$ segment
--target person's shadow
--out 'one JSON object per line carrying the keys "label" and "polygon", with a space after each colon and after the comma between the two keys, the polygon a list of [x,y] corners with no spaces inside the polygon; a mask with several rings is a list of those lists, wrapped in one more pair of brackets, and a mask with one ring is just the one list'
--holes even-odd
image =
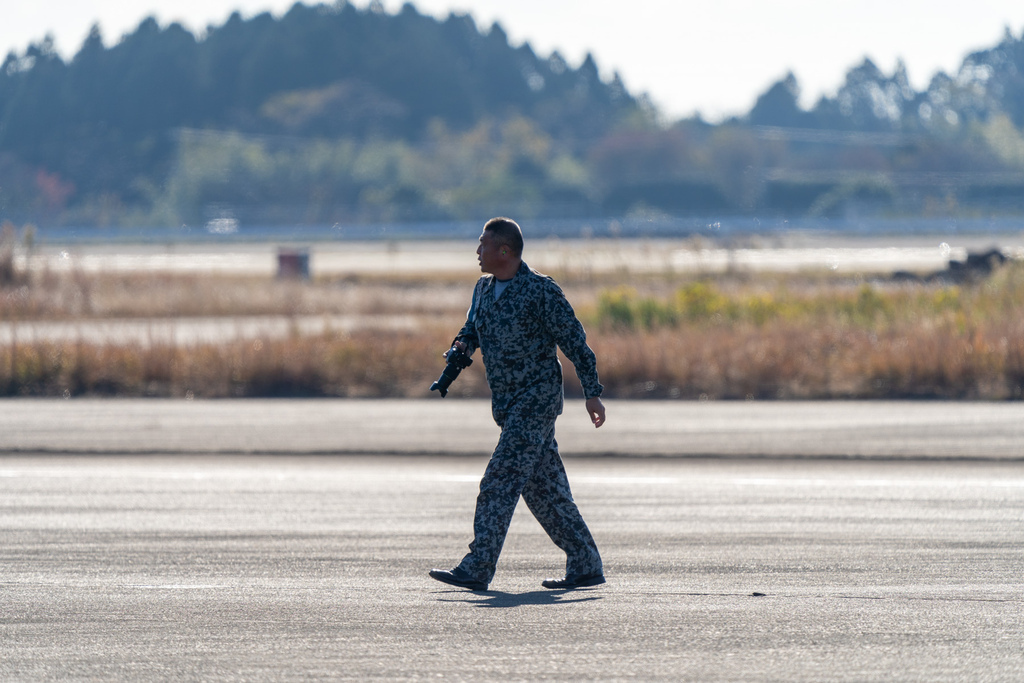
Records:
{"label": "person's shadow", "polygon": [[459,599],[450,599],[445,596],[438,599],[444,602],[464,602],[482,608],[510,608],[531,605],[541,606],[552,605],[562,605],[603,599],[600,595],[592,594],[584,589],[574,589],[572,590],[557,590],[533,591],[525,593],[507,593],[499,591],[476,591],[471,594],[460,593],[467,596]]}

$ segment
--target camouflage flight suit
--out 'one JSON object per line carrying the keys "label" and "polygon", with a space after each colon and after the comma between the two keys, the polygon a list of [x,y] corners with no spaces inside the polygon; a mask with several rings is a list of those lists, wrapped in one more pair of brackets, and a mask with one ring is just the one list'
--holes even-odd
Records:
{"label": "camouflage flight suit", "polygon": [[474,539],[460,567],[470,575],[489,584],[520,495],[554,543],[567,554],[566,574],[602,573],[602,562],[594,539],[573,500],[554,436],[555,421],[563,407],[562,369],[556,354],[556,344],[575,367],[587,398],[601,396],[602,386],[598,380],[595,355],[586,343],[586,333],[558,285],[550,278],[535,272],[523,262],[514,278],[496,300],[494,276],[486,275],[478,280],[467,322],[456,338],[467,344],[467,354],[480,348],[492,397],[492,414],[502,433],[481,481],[474,522]]}

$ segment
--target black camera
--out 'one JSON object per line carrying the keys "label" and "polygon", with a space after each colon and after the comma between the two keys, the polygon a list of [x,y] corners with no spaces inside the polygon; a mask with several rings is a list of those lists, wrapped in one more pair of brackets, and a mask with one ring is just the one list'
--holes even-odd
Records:
{"label": "black camera", "polygon": [[451,348],[445,355],[447,362],[446,366],[438,380],[433,383],[430,388],[431,391],[437,390],[443,398],[447,395],[450,386],[463,370],[472,364],[472,359],[454,344]]}

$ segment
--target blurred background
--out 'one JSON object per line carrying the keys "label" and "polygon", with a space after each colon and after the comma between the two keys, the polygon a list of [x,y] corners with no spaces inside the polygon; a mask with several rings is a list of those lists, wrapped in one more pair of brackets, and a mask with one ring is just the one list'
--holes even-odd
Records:
{"label": "blurred background", "polygon": [[[924,3],[833,3],[830,9],[796,3],[723,2],[699,11],[655,1],[626,6],[536,3],[341,3],[330,4],[97,2],[14,9],[0,36],[8,53],[0,70],[0,389],[3,395],[264,396],[423,396],[465,311],[480,227],[492,215],[510,215],[525,227],[528,263],[559,278],[592,334],[610,396],[701,399],[888,398],[1019,399],[1024,385],[1024,272],[1024,10],[996,1],[939,17]],[[477,364],[453,388],[454,395],[487,395]]]}

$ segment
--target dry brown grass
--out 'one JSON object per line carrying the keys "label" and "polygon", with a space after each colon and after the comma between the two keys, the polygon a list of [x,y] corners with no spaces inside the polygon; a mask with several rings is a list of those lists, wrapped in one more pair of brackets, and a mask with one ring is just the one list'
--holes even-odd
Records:
{"label": "dry brown grass", "polygon": [[939,280],[926,283],[866,282],[855,279],[813,280],[773,278],[689,281],[661,297],[619,289],[605,292],[591,316],[601,331],[593,343],[605,361],[603,375],[618,395],[723,399],[874,398],[1020,399],[1024,390],[1024,264],[1012,263],[986,278],[956,284]]}
{"label": "dry brown grass", "polygon": [[[1024,382],[1024,267],[1015,263],[981,282],[966,285],[867,283],[854,277],[733,275],[700,280],[680,276],[613,279],[565,278],[562,283],[588,328],[608,396],[629,398],[786,399],[881,398],[1021,399]],[[256,396],[423,397],[444,366],[440,355],[457,330],[439,323],[413,332],[365,331],[211,344],[86,344],[79,341],[0,345],[0,395]],[[436,315],[437,321],[457,319],[465,310],[471,283],[440,278],[343,278],[302,282],[245,278],[154,275],[92,276],[45,274],[0,286],[0,319],[22,321],[102,318],[345,313],[405,314],[410,312]],[[488,396],[480,362],[472,365],[451,389],[454,396]],[[569,369],[567,392],[579,395],[578,385]],[[608,299],[627,307],[609,314]]]}
{"label": "dry brown grass", "polygon": [[[298,396],[385,397],[415,397],[428,395],[429,386],[444,367],[440,353],[449,337],[436,333],[382,335],[369,332],[351,335],[327,335],[276,341],[240,341],[218,345],[177,346],[99,345],[75,343],[41,343],[0,348],[0,390],[10,395],[52,396],[99,395],[203,397]],[[481,395],[486,389],[482,374],[474,367],[466,371],[453,391],[453,395]]]}
{"label": "dry brown grass", "polygon": [[442,313],[465,308],[465,286],[457,287],[443,280],[415,279],[347,278],[319,279],[309,282],[295,280],[203,275],[141,274],[92,275],[76,272],[58,274],[50,272],[38,275],[33,279],[23,278],[6,287],[0,282],[0,320],[45,320],[270,315],[286,315],[352,313],[400,314],[413,310],[425,313]]}
{"label": "dry brown grass", "polygon": [[767,328],[718,328],[696,332],[663,330],[641,334],[610,334],[596,338],[593,345],[602,362],[602,380],[615,396],[637,398],[775,399],[900,398],[981,399],[1021,399],[1024,385],[1024,324],[1019,322],[1002,327],[965,334],[950,328],[927,330],[917,328],[894,330],[883,336],[865,330],[832,328],[816,330],[786,325]]}

